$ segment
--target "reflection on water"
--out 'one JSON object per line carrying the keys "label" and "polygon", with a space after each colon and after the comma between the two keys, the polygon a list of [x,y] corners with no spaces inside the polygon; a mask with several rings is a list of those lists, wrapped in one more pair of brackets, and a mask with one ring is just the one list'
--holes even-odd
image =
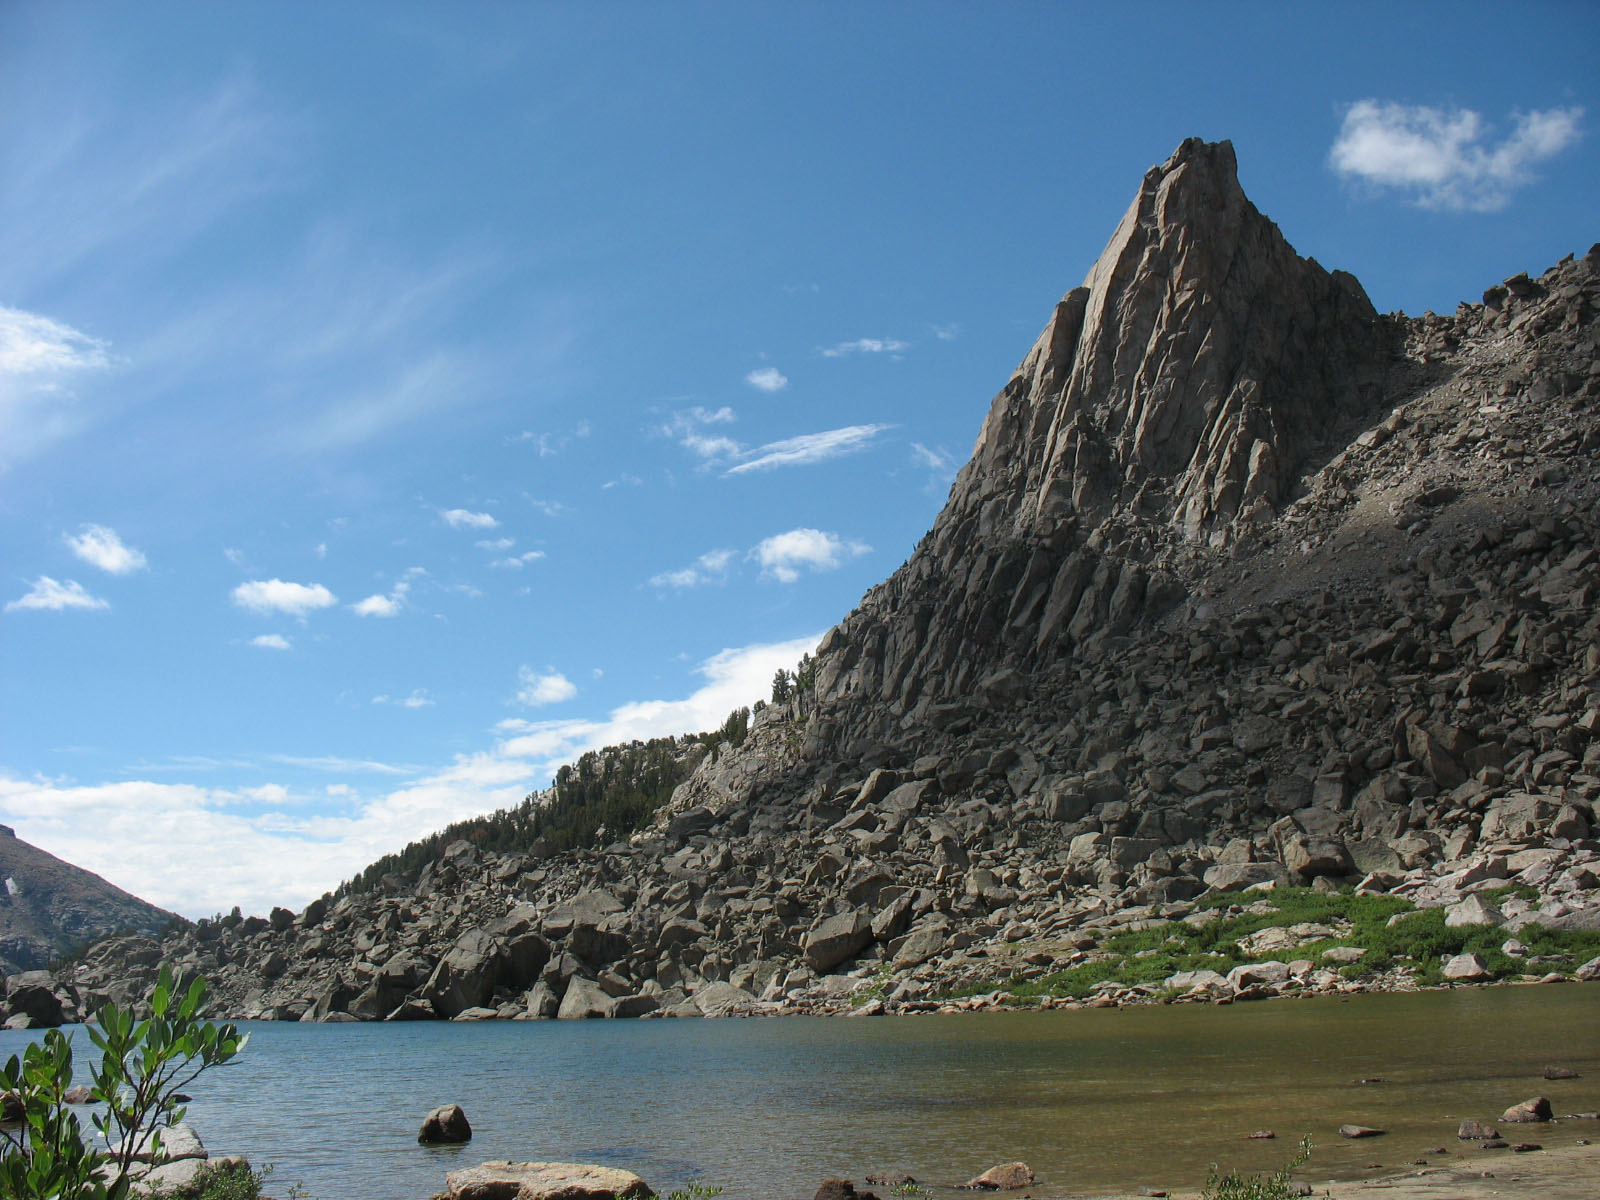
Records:
{"label": "reflection on water", "polygon": [[[197,1083],[190,1116],[213,1150],[277,1165],[276,1191],[298,1180],[319,1200],[421,1200],[442,1189],[444,1172],[490,1159],[587,1161],[628,1167],[662,1190],[696,1180],[724,1185],[728,1199],[809,1197],[821,1180],[896,1168],[936,1184],[957,1183],[998,1162],[1022,1158],[1044,1181],[1035,1197],[1140,1186],[1198,1187],[1212,1161],[1249,1170],[1276,1168],[1306,1132],[1318,1143],[1309,1178],[1345,1177],[1403,1166],[1433,1147],[1485,1157],[1453,1136],[1462,1117],[1492,1119],[1512,1103],[1543,1092],[1559,1113],[1600,1109],[1600,985],[1562,985],[1239,1005],[904,1018],[360,1025],[256,1024],[242,1059]],[[424,1112],[446,1101],[464,1105],[476,1134],[466,1147],[422,1148],[413,1139]],[[1584,1121],[1539,1128],[1537,1139],[1549,1147],[1600,1134],[1600,1124]],[[1348,1121],[1391,1130],[1377,1141],[1342,1142],[1335,1130]],[[1578,1080],[1544,1081],[1545,1065],[1576,1067]],[[27,1034],[0,1032],[0,1057],[15,1052]],[[1278,1133],[1275,1142],[1244,1140],[1262,1127]]]}

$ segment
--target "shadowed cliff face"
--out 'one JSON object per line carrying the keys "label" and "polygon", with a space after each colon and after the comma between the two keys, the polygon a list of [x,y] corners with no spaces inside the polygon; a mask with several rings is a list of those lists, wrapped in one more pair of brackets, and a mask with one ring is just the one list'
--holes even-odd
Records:
{"label": "shadowed cliff face", "polygon": [[1144,610],[1169,608],[1183,592],[1165,566],[1194,548],[1226,546],[1245,527],[1269,521],[1306,469],[1331,453],[1341,428],[1350,428],[1377,405],[1399,341],[1396,324],[1377,315],[1356,280],[1300,257],[1241,191],[1231,144],[1190,140],[1150,173],[1083,286],[1069,292],[996,400],[945,508],[911,560],[824,640],[817,675],[821,699],[885,702],[897,717],[972,688],[995,667],[1025,658],[1034,666],[1091,637],[1121,634]]}

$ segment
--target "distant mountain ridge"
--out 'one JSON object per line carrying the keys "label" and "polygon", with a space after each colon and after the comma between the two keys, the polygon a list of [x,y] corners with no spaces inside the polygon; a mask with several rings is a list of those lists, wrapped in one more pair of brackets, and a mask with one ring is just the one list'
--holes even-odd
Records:
{"label": "distant mountain ridge", "polygon": [[11,828],[0,824],[0,975],[40,969],[106,935],[121,932],[158,933],[179,917],[175,914],[135,897],[93,873],[66,862],[17,837]]}

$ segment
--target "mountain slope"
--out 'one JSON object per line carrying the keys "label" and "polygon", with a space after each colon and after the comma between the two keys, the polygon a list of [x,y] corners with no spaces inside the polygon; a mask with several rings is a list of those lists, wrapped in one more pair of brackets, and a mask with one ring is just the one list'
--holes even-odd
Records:
{"label": "mountain slope", "polygon": [[0,976],[38,969],[110,933],[133,931],[155,935],[177,917],[173,914],[130,895],[92,873],[72,865],[16,837],[10,827],[0,825]]}
{"label": "mountain slope", "polygon": [[[160,946],[106,943],[76,973],[81,989],[133,988],[160,955],[213,977],[232,1012],[299,1019],[597,1015],[848,1008],[851,990],[868,985],[892,1008],[927,1008],[948,992],[1100,962],[1098,944],[1131,923],[1190,916],[1200,896],[1256,883],[1347,885],[1437,908],[1491,884],[1513,889],[1487,917],[1541,946],[1537,971],[1578,972],[1564,937],[1600,927],[1600,605],[1600,246],[1537,277],[1515,276],[1449,316],[1377,315],[1355,281],[1300,257],[1240,192],[1230,146],[1190,141],[1149,174],[1085,285],[1068,293],[993,405],[946,506],[912,558],[824,639],[795,696],[753,712],[743,742],[701,760],[653,824],[628,839],[550,856],[451,843],[438,859],[301,913],[179,933]],[[1328,963],[1276,964],[1278,990],[1411,986],[1438,973],[1437,949],[1411,959],[1371,947]],[[1490,974],[1519,974],[1519,962],[1499,951]]]}

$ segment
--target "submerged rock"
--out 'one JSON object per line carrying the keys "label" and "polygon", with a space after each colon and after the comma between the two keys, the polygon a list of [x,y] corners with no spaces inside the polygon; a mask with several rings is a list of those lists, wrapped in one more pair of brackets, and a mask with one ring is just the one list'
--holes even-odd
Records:
{"label": "submerged rock", "polygon": [[445,1144],[464,1143],[472,1138],[472,1129],[464,1110],[457,1104],[448,1104],[436,1108],[426,1115],[421,1125],[417,1139],[419,1144]]}

